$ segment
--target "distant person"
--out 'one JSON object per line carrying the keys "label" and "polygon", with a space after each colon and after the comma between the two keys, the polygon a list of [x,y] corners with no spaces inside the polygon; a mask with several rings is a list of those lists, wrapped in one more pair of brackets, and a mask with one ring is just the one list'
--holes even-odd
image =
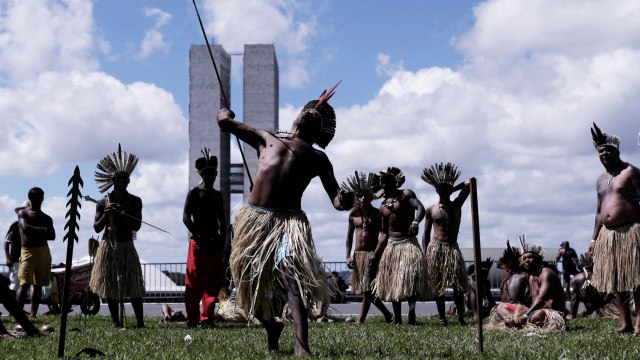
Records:
{"label": "distant person", "polygon": [[401,302],[406,300],[409,308],[408,319],[408,324],[416,325],[415,305],[418,298],[425,297],[428,291],[425,273],[425,258],[416,237],[419,229],[419,224],[425,215],[425,210],[422,204],[411,189],[399,189],[406,179],[400,168],[390,167],[378,173],[380,190],[376,194],[384,199],[380,207],[380,212],[382,216],[381,233],[374,255],[373,266],[378,263],[378,274],[375,281],[375,295],[383,300],[392,302],[395,324],[402,324]]}
{"label": "distant person", "polygon": [[[445,312],[445,292],[447,288],[452,288],[455,303],[460,324],[466,324],[464,320],[464,295],[467,289],[467,272],[465,266],[465,261],[458,244],[458,237],[461,221],[462,207],[470,193],[470,179],[454,185],[461,174],[456,165],[449,163],[439,163],[423,170],[422,179],[434,187],[439,197],[438,202],[428,207],[425,217],[425,230],[423,234],[422,245],[425,250],[425,255],[427,264],[425,276],[429,277],[429,284],[436,297],[436,303],[441,323],[447,326],[447,320]],[[461,191],[453,201],[449,198],[455,191]],[[431,238],[431,231],[433,226],[434,232]]]}
{"label": "distant person", "polygon": [[615,294],[619,312],[620,326],[616,331],[620,333],[632,333],[636,336],[640,336],[640,310],[636,315],[635,329],[632,323],[630,305],[626,293],[633,290],[635,305],[640,304],[640,204],[640,170],[631,164],[620,159],[619,146],[620,140],[617,136],[604,133],[594,124],[591,131],[594,145],[605,171],[597,180],[597,209],[594,230],[589,250],[593,255],[593,285],[601,292]]}
{"label": "distant person", "polygon": [[539,246],[527,244],[526,239],[521,237],[522,250],[521,263],[528,275],[529,289],[528,296],[531,303],[529,307],[523,304],[501,303],[496,308],[497,315],[504,320],[504,325],[508,328],[550,331],[565,330],[566,326],[565,319],[568,312],[566,308],[566,298],[560,279],[555,270],[547,263],[543,261],[543,249]]}
{"label": "distant person", "polygon": [[134,155],[122,151],[118,144],[118,152],[103,158],[97,165],[98,170],[95,174],[95,179],[102,194],[113,187],[112,191],[97,201],[94,225],[94,230],[98,233],[104,231],[103,237],[98,248],[91,276],[90,285],[91,291],[106,299],[113,324],[117,327],[123,327],[124,323],[119,314],[119,304],[123,302],[125,298],[130,298],[136,319],[138,328],[144,328],[143,303],[142,299],[145,294],[145,288],[140,261],[134,245],[134,234],[141,228],[142,210],[142,199],[126,191],[130,181],[130,176],[138,162],[138,158]]}
{"label": "distant person", "polygon": [[[578,260],[578,256],[575,250],[569,246],[569,241],[563,241],[560,246],[560,247],[556,256],[556,261],[562,261],[563,275],[563,282],[567,296],[570,296],[571,282],[571,276],[578,274],[580,271],[577,266]],[[575,288],[574,291],[578,291]]]}
{"label": "distant person", "polygon": [[276,351],[279,346],[279,339],[284,326],[275,319],[282,310],[282,302],[287,301],[291,309],[295,330],[295,345],[294,354],[298,356],[309,356],[308,331],[308,308],[320,301],[330,301],[331,293],[322,264],[315,251],[309,222],[301,207],[302,195],[312,179],[319,177],[326,193],[335,208],[339,210],[347,210],[352,205],[341,194],[333,172],[333,166],[325,153],[313,147],[314,143],[324,149],[334,136],[336,123],[334,110],[327,102],[333,93],[333,89],[322,94],[319,100],[310,101],[303,108],[293,123],[290,133],[269,132],[256,129],[244,123],[234,120],[234,115],[230,110],[222,109],[218,114],[218,124],[221,130],[230,132],[258,151],[259,155],[255,182],[247,203],[242,206],[236,215],[233,227],[234,233],[230,262],[237,293],[236,301],[263,324],[267,332],[269,350]]}
{"label": "distant person", "polygon": [[[4,247],[6,258],[6,265],[9,270],[10,289],[17,292],[20,286],[20,283],[18,278],[19,262],[21,251],[21,240],[18,219],[12,223],[6,235]],[[16,216],[19,211],[30,207],[30,202],[27,200],[15,209]]]}
{"label": "distant person", "polygon": [[[350,176],[342,186],[343,191],[352,193],[356,200],[349,215],[346,241],[347,261],[348,268],[352,269],[351,276],[352,291],[356,294],[362,294],[362,300],[360,314],[356,322],[358,325],[364,323],[372,303],[378,308],[383,315],[386,322],[392,322],[392,314],[380,299],[374,296],[372,292],[372,283],[375,279],[377,274],[377,268],[369,266],[374,256],[374,252],[377,246],[381,228],[382,221],[380,210],[372,206],[374,196],[372,188],[378,180],[374,173],[369,174],[358,172],[354,176]],[[355,237],[355,247],[353,246]]]}
{"label": "distant person", "polygon": [[[16,301],[16,298],[12,290],[9,289],[10,280],[0,273],[0,302],[4,307],[15,319],[26,333],[29,336],[42,336],[40,332],[27,317],[23,310]],[[0,338],[6,340],[13,340],[16,338],[9,333],[0,320]]]}
{"label": "distant person", "polygon": [[16,295],[16,300],[20,309],[24,306],[29,288],[31,287],[31,304],[30,319],[35,321],[42,294],[42,287],[50,284],[52,260],[48,242],[55,240],[56,235],[51,217],[42,211],[41,206],[44,200],[44,191],[37,186],[28,191],[28,196],[31,206],[18,212],[19,229],[21,238],[21,246],[20,265],[18,275],[20,282],[20,287]]}
{"label": "distant person", "polygon": [[[217,157],[210,154],[209,149],[205,148],[202,152],[203,156],[194,161],[196,170],[203,180],[188,192],[183,211],[183,222],[191,234],[187,257],[186,283],[185,290],[185,304],[187,315],[187,326],[193,327],[201,323],[205,324],[210,323],[217,317],[215,310],[215,303],[218,296],[225,283],[225,254],[224,249],[227,227],[224,212],[222,194],[217,190],[213,186],[216,179],[218,162]],[[200,301],[203,305],[200,313]]]}

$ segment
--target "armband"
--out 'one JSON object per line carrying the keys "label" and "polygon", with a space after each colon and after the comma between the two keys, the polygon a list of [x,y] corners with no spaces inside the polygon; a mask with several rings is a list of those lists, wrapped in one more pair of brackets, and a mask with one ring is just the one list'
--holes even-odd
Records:
{"label": "armband", "polygon": [[597,241],[593,239],[592,238],[591,243],[595,243]]}
{"label": "armband", "polygon": [[412,221],[412,224],[416,224],[416,225],[420,223],[417,221]]}
{"label": "armband", "polygon": [[522,316],[528,319],[529,315],[530,314],[524,313]]}

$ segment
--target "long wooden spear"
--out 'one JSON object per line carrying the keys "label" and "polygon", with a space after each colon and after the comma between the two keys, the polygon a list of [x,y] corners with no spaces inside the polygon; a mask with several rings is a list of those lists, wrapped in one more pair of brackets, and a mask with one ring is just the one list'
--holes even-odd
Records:
{"label": "long wooden spear", "polygon": [[[227,109],[230,109],[230,104],[224,90],[220,76],[208,39],[201,17],[199,13],[197,5],[195,0],[192,0],[203,36],[210,56],[211,61],[213,65],[220,89],[222,95]],[[244,167],[248,177],[250,184],[250,191],[253,187],[253,182],[246,160],[240,141],[236,135],[236,141],[243,161]]]}
{"label": "long wooden spear", "polygon": [[62,308],[60,332],[58,347],[58,357],[62,358],[64,355],[64,350],[66,338],[66,332],[68,312],[67,312],[69,297],[69,291],[71,275],[73,254],[74,241],[78,243],[78,236],[75,230],[79,230],[78,220],[80,217],[79,208],[81,208],[81,204],[79,200],[82,196],[80,189],[83,185],[83,181],[80,175],[80,171],[78,166],[76,166],[73,175],[67,184],[72,186],[67,195],[70,198],[67,203],[68,210],[65,217],[69,219],[64,228],[68,231],[64,236],[63,241],[67,240],[67,249],[65,267],[62,302]]}
{"label": "long wooden spear", "polygon": [[481,279],[481,252],[478,209],[477,186],[475,176],[470,179],[472,216],[473,238],[474,256],[476,292],[476,307],[478,310],[478,318],[477,331],[478,335],[479,351],[483,353],[483,340],[482,303],[482,298],[484,282]]}

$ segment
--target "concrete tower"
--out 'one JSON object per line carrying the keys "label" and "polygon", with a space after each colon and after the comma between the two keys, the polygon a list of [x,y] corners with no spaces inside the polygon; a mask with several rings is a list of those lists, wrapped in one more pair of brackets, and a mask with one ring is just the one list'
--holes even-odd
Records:
{"label": "concrete tower", "polygon": [[[212,154],[218,157],[218,175],[214,187],[222,192],[225,209],[225,218],[229,224],[230,216],[230,134],[221,132],[216,123],[218,110],[226,106],[206,45],[192,45],[189,54],[189,188],[198,184],[201,180],[194,167],[195,160],[202,156],[201,151],[204,147],[210,148]],[[227,98],[231,102],[230,85],[231,57],[221,45],[212,45],[211,48],[218,70],[223,88]]]}
{"label": "concrete tower", "polygon": [[[273,44],[257,44],[253,45],[245,45],[244,49],[243,80],[243,121],[255,128],[263,130],[278,129],[279,89],[279,72],[275,49]],[[256,150],[244,143],[244,151],[251,177],[254,180],[258,162]],[[245,175],[244,182],[244,200],[248,199],[250,189],[249,178]]]}

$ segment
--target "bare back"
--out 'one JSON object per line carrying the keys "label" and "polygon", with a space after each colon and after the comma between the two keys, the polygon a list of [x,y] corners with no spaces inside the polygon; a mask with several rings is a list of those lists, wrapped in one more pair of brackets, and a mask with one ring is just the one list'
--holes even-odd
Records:
{"label": "bare back", "polygon": [[18,214],[18,221],[22,246],[30,248],[39,247],[47,245],[47,240],[55,240],[55,234],[51,217],[39,210],[34,210],[30,208],[21,210]]}
{"label": "bare back", "polygon": [[[270,208],[297,209],[301,208],[302,195],[312,179],[328,171],[332,172],[332,167],[326,155],[303,140],[296,138],[283,138],[277,137],[267,132],[261,132],[264,143],[259,146],[259,153],[258,166],[255,183],[248,202],[253,205]],[[337,182],[335,186],[337,194]]]}
{"label": "bare back", "polygon": [[599,216],[602,224],[608,228],[612,228],[636,222],[640,222],[640,207],[638,204],[638,192],[640,188],[640,170],[631,164],[629,164],[616,176],[605,173],[600,176],[597,181],[597,187],[599,210]]}

